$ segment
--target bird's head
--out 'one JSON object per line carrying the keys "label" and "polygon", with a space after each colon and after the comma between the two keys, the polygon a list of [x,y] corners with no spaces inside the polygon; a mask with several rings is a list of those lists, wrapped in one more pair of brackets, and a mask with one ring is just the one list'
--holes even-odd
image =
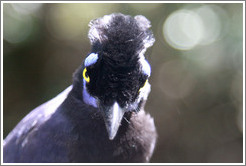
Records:
{"label": "bird's head", "polygon": [[149,21],[143,16],[137,16],[133,17],[120,14],[111,14],[90,22],[89,38],[92,45],[92,51],[86,58],[83,65],[83,98],[84,102],[97,108],[102,112],[106,126],[109,135],[109,139],[114,139],[125,112],[137,112],[143,106],[143,102],[145,102],[150,91],[150,86],[148,79],[151,73],[151,67],[143,55],[148,47],[152,46],[155,40],[152,33],[149,29],[151,25]]}

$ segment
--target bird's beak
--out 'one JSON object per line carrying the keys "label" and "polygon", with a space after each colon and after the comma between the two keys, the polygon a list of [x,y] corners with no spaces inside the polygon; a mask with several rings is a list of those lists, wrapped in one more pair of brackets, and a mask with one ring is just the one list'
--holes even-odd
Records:
{"label": "bird's beak", "polygon": [[110,140],[113,140],[115,137],[119,128],[120,124],[125,112],[125,110],[121,108],[117,102],[115,102],[112,106],[108,107],[101,107],[101,111],[102,111],[106,127],[109,137]]}

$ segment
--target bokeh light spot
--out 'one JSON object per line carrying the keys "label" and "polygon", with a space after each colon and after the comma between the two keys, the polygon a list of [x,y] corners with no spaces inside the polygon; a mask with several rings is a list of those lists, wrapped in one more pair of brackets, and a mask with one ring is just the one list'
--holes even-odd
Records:
{"label": "bokeh light spot", "polygon": [[208,5],[204,5],[206,6],[202,6],[196,10],[196,12],[200,17],[202,19],[203,25],[205,29],[204,34],[203,34],[201,42],[198,44],[205,45],[210,44],[217,40],[220,35],[221,27],[221,23],[220,19],[217,14],[213,9],[213,8]]}
{"label": "bokeh light spot", "polygon": [[[190,50],[194,48],[199,45],[208,45],[216,41],[221,37],[222,31],[222,26],[224,26],[221,19],[225,13],[223,9],[218,6],[214,5],[202,5],[195,8],[185,8],[175,11],[167,18],[163,25],[163,34],[165,39],[169,45],[176,49],[181,50]],[[226,26],[223,28],[226,29]]]}
{"label": "bokeh light spot", "polygon": [[43,4],[41,3],[12,3],[11,5],[14,9],[17,12],[21,14],[32,14],[36,12],[41,8]]}
{"label": "bokeh light spot", "polygon": [[182,50],[187,50],[191,49],[199,43],[203,36],[204,30],[203,23],[199,15],[194,12],[189,10],[182,9],[177,11],[176,11],[168,17],[163,26],[163,33],[165,38],[168,43],[168,44],[177,49]]}
{"label": "bokeh light spot", "polygon": [[31,16],[27,15],[25,15],[25,16],[16,12],[9,4],[5,4],[4,6],[3,17],[3,39],[11,43],[19,43],[23,41],[28,38],[28,36],[32,33],[33,27],[34,26],[32,20]]}

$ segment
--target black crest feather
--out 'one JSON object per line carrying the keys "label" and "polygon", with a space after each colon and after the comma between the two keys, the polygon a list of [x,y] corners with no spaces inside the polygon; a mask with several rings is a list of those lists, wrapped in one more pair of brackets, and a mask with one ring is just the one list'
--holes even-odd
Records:
{"label": "black crest feather", "polygon": [[155,40],[152,33],[148,28],[152,27],[151,26],[149,20],[143,16],[139,15],[134,17],[134,18],[128,15],[124,15],[119,13],[113,13],[115,14],[107,15],[98,19],[92,20],[89,25],[90,29],[88,36],[90,40],[93,47],[93,51],[96,52],[102,51],[105,55],[109,54],[110,55],[117,55],[124,54],[124,58],[129,59],[130,56],[137,55],[141,52],[144,53],[148,47],[152,46]]}

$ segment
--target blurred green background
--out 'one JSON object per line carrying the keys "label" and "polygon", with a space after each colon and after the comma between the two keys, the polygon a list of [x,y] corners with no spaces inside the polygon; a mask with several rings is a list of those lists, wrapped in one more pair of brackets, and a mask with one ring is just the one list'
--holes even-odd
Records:
{"label": "blurred green background", "polygon": [[147,51],[146,56],[152,66],[152,74],[150,81],[152,88],[145,110],[151,114],[154,118],[159,136],[156,148],[151,162],[175,163],[198,162],[243,162],[243,3],[221,3],[217,4],[189,3],[152,3],[145,4],[139,3],[95,3],[91,4],[85,3],[48,3],[44,4],[38,3],[3,3],[3,114],[3,134],[4,138],[25,115],[29,113],[32,109],[55,96],[72,83],[72,74],[90,51],[90,45],[87,35],[89,29],[88,24],[90,20],[115,12],[131,15],[143,15],[151,21],[153,30],[156,40],[154,46]]}

